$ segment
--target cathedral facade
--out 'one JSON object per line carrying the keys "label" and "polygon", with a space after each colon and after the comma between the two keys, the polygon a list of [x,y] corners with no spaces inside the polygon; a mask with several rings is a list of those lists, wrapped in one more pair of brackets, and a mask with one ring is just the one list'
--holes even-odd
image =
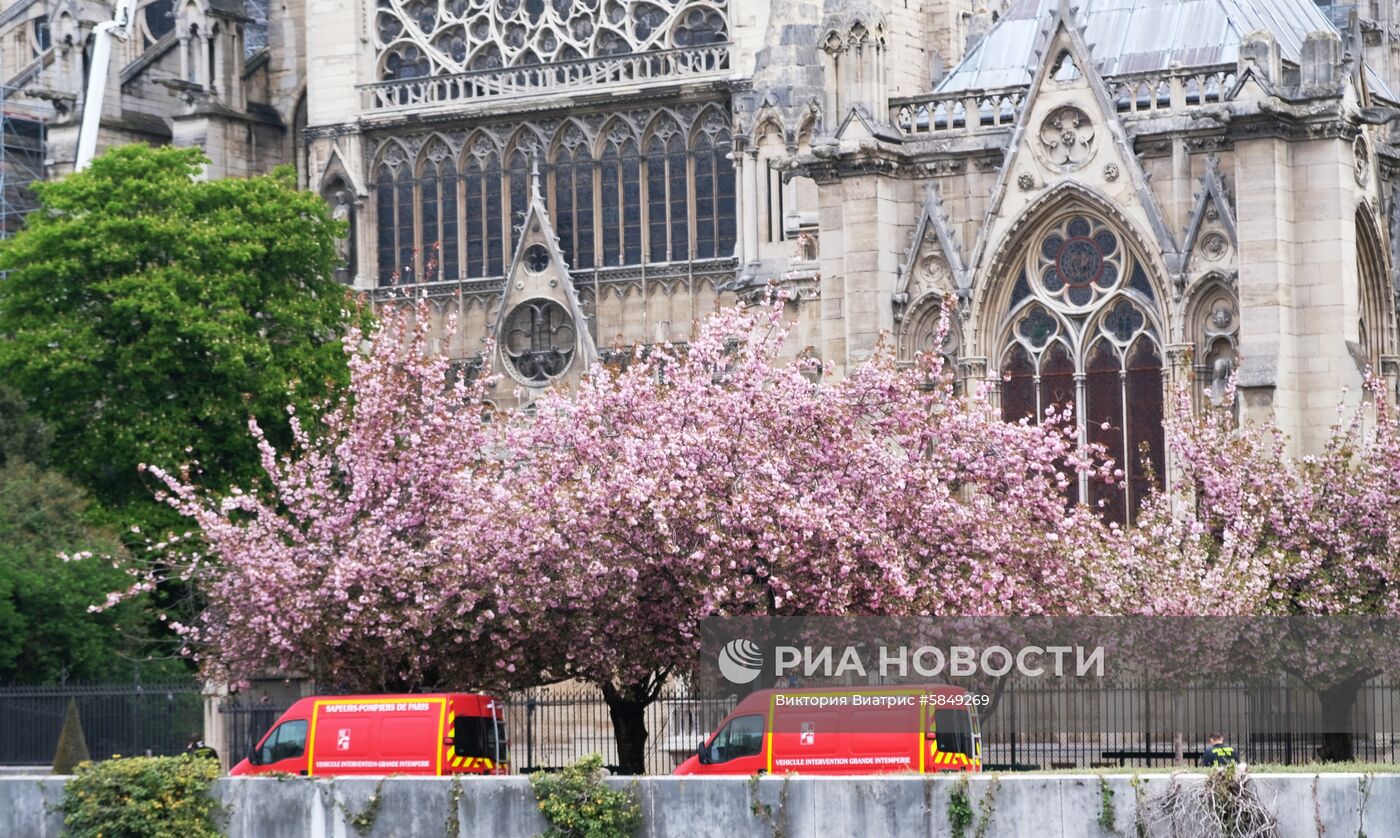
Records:
{"label": "cathedral facade", "polygon": [[[1086,437],[1133,466],[1123,490],[1080,489],[1124,517],[1163,465],[1162,417],[1173,385],[1190,381],[1198,400],[1220,399],[1233,378],[1246,414],[1275,417],[1300,453],[1320,446],[1340,402],[1358,402],[1367,374],[1381,377],[1393,400],[1400,368],[1396,317],[1397,157],[1393,127],[1400,116],[1400,14],[1390,0],[1354,3],[1296,0],[288,0],[266,4],[229,0],[154,1],[140,6],[138,28],[111,74],[102,140],[200,144],[211,154],[210,176],[237,176],[289,162],[348,224],[342,280],[386,305],[426,295],[442,330],[438,349],[500,378],[498,401],[517,405],[578,378],[590,363],[637,344],[686,341],[705,314],[780,286],[790,299],[790,354],[814,356],[838,376],[889,340],[906,362],[920,352],[944,352],[963,387],[990,385],[1008,419],[1037,415],[1053,404],[1074,404]],[[55,175],[71,166],[85,37],[104,3],[6,0],[0,15],[6,83],[16,99],[50,119],[48,165]],[[934,346],[943,299],[957,301],[947,341]],[[9,47],[25,31],[28,62]]]}

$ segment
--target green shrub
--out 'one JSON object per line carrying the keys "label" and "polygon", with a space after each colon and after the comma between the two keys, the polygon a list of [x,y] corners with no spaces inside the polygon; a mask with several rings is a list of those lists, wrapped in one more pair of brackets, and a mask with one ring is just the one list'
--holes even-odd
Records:
{"label": "green shrub", "polygon": [[557,774],[535,773],[530,779],[541,812],[550,825],[543,838],[631,838],[641,824],[641,807],[634,790],[613,790],[603,783],[602,758],[591,754]]}
{"label": "green shrub", "polygon": [[115,759],[79,766],[75,777],[65,785],[62,805],[66,835],[72,838],[216,838],[220,834],[215,822],[221,808],[208,793],[212,782],[219,774],[218,762],[204,758],[180,756]]}

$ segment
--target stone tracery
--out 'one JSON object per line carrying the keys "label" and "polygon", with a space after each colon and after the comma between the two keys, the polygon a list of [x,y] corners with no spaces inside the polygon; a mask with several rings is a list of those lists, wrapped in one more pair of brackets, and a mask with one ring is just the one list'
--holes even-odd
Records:
{"label": "stone tracery", "polygon": [[378,60],[378,78],[384,81],[505,68],[723,43],[728,40],[727,0],[441,0],[378,0],[374,31]]}
{"label": "stone tracery", "polygon": [[1086,442],[1100,445],[1125,475],[1122,487],[1085,481],[1068,491],[1069,499],[1093,504],[1110,520],[1126,523],[1164,469],[1163,406],[1163,350],[1154,294],[1143,265],[1125,240],[1109,223],[1088,213],[1076,211],[1055,216],[1030,238],[1002,322],[1002,337],[996,352],[1003,380],[1001,390],[1003,416],[1009,420],[1039,420],[1050,408],[1072,409]]}

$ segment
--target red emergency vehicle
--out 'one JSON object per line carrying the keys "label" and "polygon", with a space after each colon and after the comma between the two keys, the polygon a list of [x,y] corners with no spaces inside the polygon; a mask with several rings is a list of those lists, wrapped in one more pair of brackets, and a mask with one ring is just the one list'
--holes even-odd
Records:
{"label": "red emergency vehicle", "polygon": [[685,775],[751,775],[756,773],[855,774],[906,772],[981,771],[981,736],[976,697],[963,688],[940,685],[899,686],[773,689],[758,691],[744,698],[720,725],[674,773]]}
{"label": "red emergency vehicle", "polygon": [[503,705],[491,696],[479,694],[409,694],[303,698],[286,711],[248,756],[231,769],[232,776],[279,772],[313,776],[332,775],[388,775],[503,774],[509,771],[508,744]]}

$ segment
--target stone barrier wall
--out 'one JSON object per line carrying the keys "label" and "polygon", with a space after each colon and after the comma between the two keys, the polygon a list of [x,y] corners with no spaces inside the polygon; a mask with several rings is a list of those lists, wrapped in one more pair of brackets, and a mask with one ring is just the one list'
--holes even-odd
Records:
{"label": "stone barrier wall", "polygon": [[[945,838],[952,835],[947,809],[958,780],[952,777],[901,776],[845,778],[804,777],[751,779],[653,777],[609,780],[617,785],[636,785],[643,805],[646,838],[805,838],[809,836],[896,836],[900,838]],[[454,784],[446,778],[413,778],[316,780],[224,778],[215,785],[215,793],[229,808],[227,831],[230,838],[446,838]],[[980,813],[991,794],[989,838],[1103,838],[1136,835],[1138,800],[1152,800],[1174,782],[1168,775],[1144,775],[1136,788],[1130,775],[1042,775],[972,776],[967,791],[973,813]],[[1279,838],[1400,837],[1400,775],[1277,774],[1255,776],[1262,797],[1281,820]],[[463,778],[457,803],[459,838],[531,838],[545,830],[526,778]],[[7,838],[58,838],[62,816],[55,811],[65,777],[0,777],[0,836]],[[371,830],[359,834],[349,820],[367,811],[376,792],[381,797]],[[1111,792],[1113,829],[1105,828],[1104,783]],[[1170,829],[1154,828],[1152,838],[1175,838]],[[1183,775],[1176,782],[1201,783],[1202,775]]]}

